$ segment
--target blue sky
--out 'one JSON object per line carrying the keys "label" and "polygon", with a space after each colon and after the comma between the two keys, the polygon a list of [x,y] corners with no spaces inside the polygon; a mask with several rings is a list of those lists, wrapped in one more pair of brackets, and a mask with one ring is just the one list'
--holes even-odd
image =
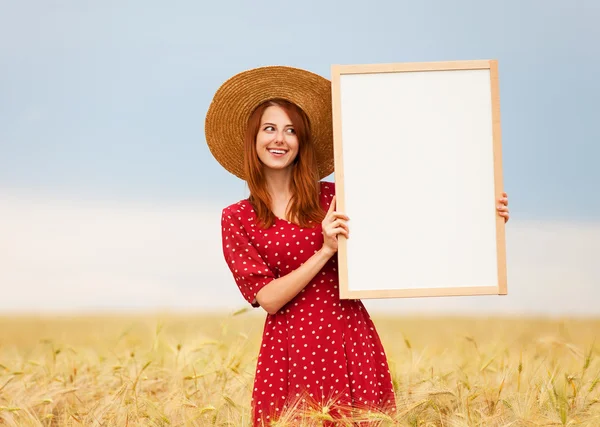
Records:
{"label": "blue sky", "polygon": [[268,2],[126,2],[26,1],[2,2],[0,18],[0,185],[82,196],[90,194],[111,198],[171,198],[228,200],[243,185],[222,171],[209,154],[204,142],[203,119],[211,97],[221,82],[238,71],[260,65],[281,64],[303,67],[328,77],[331,63],[367,63],[492,58],[499,60],[500,74],[505,185],[517,214],[528,217],[600,218],[600,198],[594,197],[600,178],[600,129],[594,121],[600,114],[600,54],[600,5],[595,1],[519,1],[485,2],[476,1]]}
{"label": "blue sky", "polygon": [[[205,2],[107,1],[103,2],[0,0],[0,194],[16,218],[26,206],[48,207],[60,202],[79,210],[78,203],[139,204],[146,206],[178,206],[208,215],[245,195],[245,184],[223,170],[211,156],[204,141],[203,120],[213,93],[223,81],[241,70],[273,63],[300,67],[329,77],[330,64],[380,63],[469,59],[495,59],[499,60],[505,190],[509,193],[514,227],[528,231],[526,224],[563,224],[563,231],[600,221],[599,183],[600,131],[597,120],[600,115],[600,3],[594,0],[567,1],[381,1],[221,1]],[[10,216],[0,217],[0,227],[15,227]],[[576,269],[590,268],[591,283],[597,283],[598,273],[587,264]],[[175,281],[183,288],[198,278]],[[16,284],[14,271],[3,283]],[[34,266],[33,261],[19,258],[25,265]],[[13,237],[22,241],[22,233]]]}

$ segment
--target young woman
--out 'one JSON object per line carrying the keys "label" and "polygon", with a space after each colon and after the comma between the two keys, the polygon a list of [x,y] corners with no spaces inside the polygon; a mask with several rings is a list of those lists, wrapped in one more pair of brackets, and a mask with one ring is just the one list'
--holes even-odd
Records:
{"label": "young woman", "polygon": [[[250,197],[226,207],[222,213],[222,240],[224,257],[243,296],[253,307],[262,307],[267,313],[255,375],[252,397],[253,425],[267,425],[280,419],[308,416],[312,413],[327,414],[338,421],[335,426],[365,410],[393,414],[395,410],[394,390],[385,352],[373,322],[360,300],[341,300],[338,294],[337,235],[349,237],[348,216],[335,210],[335,189],[333,184],[320,181],[333,172],[333,161],[330,82],[310,72],[287,67],[265,67],[240,73],[223,84],[214,97],[206,118],[206,138],[212,153],[225,168],[248,183]],[[508,218],[506,204],[501,200],[500,214]]]}

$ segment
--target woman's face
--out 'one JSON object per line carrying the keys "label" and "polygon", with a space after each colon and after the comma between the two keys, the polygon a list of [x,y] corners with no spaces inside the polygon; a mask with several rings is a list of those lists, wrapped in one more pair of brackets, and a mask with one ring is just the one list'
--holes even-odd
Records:
{"label": "woman's face", "polygon": [[284,109],[278,106],[270,106],[263,113],[258,133],[256,137],[256,148],[258,156],[262,163],[268,168],[276,170],[282,170],[290,167],[293,163],[298,153],[298,139],[291,121]]}

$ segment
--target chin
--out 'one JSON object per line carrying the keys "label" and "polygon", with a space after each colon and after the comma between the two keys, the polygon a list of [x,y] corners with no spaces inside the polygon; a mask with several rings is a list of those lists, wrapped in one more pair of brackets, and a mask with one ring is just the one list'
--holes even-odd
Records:
{"label": "chin", "polygon": [[264,166],[266,170],[279,171],[290,170],[292,169],[291,165],[274,165],[264,164]]}

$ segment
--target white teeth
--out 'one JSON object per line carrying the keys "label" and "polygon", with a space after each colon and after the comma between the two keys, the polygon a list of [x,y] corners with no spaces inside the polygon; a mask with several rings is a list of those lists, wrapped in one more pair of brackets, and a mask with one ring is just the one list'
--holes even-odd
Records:
{"label": "white teeth", "polygon": [[279,154],[285,154],[285,151],[283,150],[268,150],[272,153]]}

